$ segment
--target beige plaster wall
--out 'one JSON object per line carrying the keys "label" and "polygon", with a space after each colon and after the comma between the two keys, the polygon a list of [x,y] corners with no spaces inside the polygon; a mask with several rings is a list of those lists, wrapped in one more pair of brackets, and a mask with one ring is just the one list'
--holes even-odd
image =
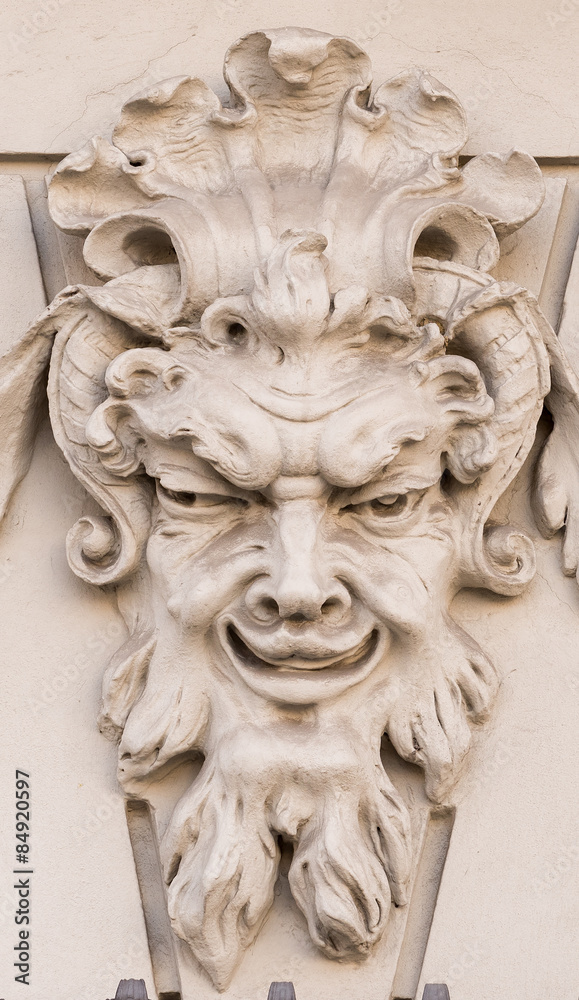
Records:
{"label": "beige plaster wall", "polygon": [[579,149],[579,75],[575,66],[579,37],[579,3],[575,0],[440,0],[327,0],[317,3],[310,0],[162,0],[4,0],[0,14],[0,153],[63,153],[75,148],[95,133],[108,133],[123,101],[148,84],[174,75],[189,74],[203,77],[224,96],[221,67],[224,50],[231,41],[250,30],[294,24],[350,36],[366,48],[373,60],[376,81],[383,81],[411,64],[423,65],[455,91],[468,108],[472,129],[468,152],[519,146],[541,157],[577,157]]}

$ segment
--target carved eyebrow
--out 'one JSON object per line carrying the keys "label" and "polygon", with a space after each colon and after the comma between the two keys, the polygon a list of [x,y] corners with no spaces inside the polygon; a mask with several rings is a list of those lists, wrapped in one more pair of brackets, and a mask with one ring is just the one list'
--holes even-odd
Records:
{"label": "carved eyebrow", "polygon": [[213,471],[209,465],[207,475],[200,471],[188,469],[181,467],[166,467],[157,468],[155,476],[164,488],[175,491],[204,494],[215,494],[225,496],[233,496],[242,499],[251,499],[256,495],[253,490],[245,490],[232,484],[216,472],[212,475]]}
{"label": "carved eyebrow", "polygon": [[423,490],[432,486],[440,480],[440,476],[433,477],[410,473],[406,470],[359,486],[337,491],[335,497],[337,504],[360,504],[384,496],[391,496],[404,494],[416,490]]}

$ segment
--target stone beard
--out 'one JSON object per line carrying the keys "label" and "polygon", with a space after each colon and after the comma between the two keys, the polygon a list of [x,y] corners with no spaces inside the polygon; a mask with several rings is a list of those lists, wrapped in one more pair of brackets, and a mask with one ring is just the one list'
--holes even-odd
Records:
{"label": "stone beard", "polygon": [[199,80],[173,79],[128,103],[111,145],[97,140],[59,165],[50,188],[51,213],[63,230],[86,233],[85,260],[106,284],[66,289],[17,348],[18,392],[30,399],[52,350],[49,391],[54,434],[76,476],[103,508],[103,516],[82,518],[68,535],[71,568],[91,584],[114,585],[130,637],[111,661],[104,680],[101,729],[119,742],[119,779],[129,797],[185,759],[203,755],[203,768],[175,809],[161,846],[172,925],[222,991],[272,905],[282,840],[294,847],[288,882],[314,942],[330,959],[362,959],[383,934],[392,905],[404,905],[414,863],[408,809],[380,763],[380,745],[385,732],[400,757],[424,768],[427,795],[444,804],[470,745],[470,724],[485,720],[498,682],[494,668],[477,644],[450,618],[450,603],[462,587],[485,587],[504,595],[518,594],[534,575],[534,545],[523,533],[491,522],[491,511],[526,459],[546,395],[555,422],[537,471],[535,509],[545,535],[566,525],[565,572],[576,573],[579,544],[570,498],[577,492],[577,464],[568,444],[575,432],[578,384],[532,295],[489,276],[500,255],[497,234],[512,232],[538,210],[544,193],[539,169],[524,153],[476,157],[460,170],[457,156],[466,139],[464,114],[456,98],[425,73],[411,70],[370,94],[369,60],[354,43],[304,29],[251,34],[234,45],[225,60],[233,104],[226,109]]}

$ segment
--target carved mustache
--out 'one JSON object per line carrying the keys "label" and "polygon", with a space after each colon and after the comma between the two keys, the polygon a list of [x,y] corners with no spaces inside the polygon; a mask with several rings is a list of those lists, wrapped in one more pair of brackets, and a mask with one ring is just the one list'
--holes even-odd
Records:
{"label": "carved mustache", "polygon": [[235,654],[249,665],[261,667],[265,664],[276,667],[287,667],[292,669],[317,670],[333,667],[347,668],[363,660],[375,650],[378,640],[378,630],[374,629],[356,644],[338,650],[314,634],[307,636],[293,636],[282,630],[271,636],[260,637],[259,644],[247,640],[231,623],[226,630],[227,639]]}

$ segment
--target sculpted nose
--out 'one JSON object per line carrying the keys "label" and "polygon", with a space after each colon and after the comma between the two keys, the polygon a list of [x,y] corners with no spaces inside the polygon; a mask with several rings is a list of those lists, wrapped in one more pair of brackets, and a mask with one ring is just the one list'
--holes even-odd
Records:
{"label": "sculpted nose", "polygon": [[317,503],[305,501],[293,501],[282,505],[276,516],[278,531],[277,545],[273,548],[271,571],[267,578],[262,578],[253,585],[246,597],[246,602],[253,615],[261,621],[271,621],[277,618],[297,622],[324,620],[335,622],[341,620],[350,607],[351,601],[347,588],[329,572],[319,537],[319,527],[323,511]]}
{"label": "sculpted nose", "polygon": [[280,618],[296,621],[310,621],[317,620],[329,613],[336,603],[324,590],[319,584],[313,573],[309,572],[297,573],[286,573],[279,582],[272,597],[270,606]]}

